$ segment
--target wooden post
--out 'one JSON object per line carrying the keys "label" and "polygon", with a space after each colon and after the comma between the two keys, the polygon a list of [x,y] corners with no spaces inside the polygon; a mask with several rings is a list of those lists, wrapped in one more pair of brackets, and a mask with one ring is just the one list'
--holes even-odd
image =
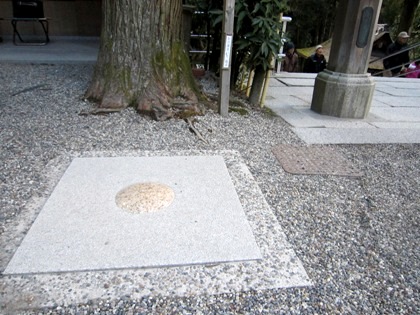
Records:
{"label": "wooden post", "polygon": [[260,107],[263,108],[264,106],[266,96],[270,79],[271,75],[270,72],[271,74],[272,69],[268,69],[266,72],[263,88],[263,89],[260,101]]}
{"label": "wooden post", "polygon": [[219,100],[219,113],[224,117],[228,116],[229,101],[230,91],[231,59],[233,40],[234,14],[235,0],[224,0],[224,13],[222,39],[222,48],[220,66],[220,77]]}
{"label": "wooden post", "polygon": [[246,92],[246,96],[249,97],[250,95],[251,87],[253,79],[254,74],[254,70],[250,69],[248,78]]}

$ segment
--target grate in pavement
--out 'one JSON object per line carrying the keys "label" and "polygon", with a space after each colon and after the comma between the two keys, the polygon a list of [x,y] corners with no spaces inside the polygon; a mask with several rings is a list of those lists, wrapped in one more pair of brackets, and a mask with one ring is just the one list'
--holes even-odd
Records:
{"label": "grate in pavement", "polygon": [[273,148],[272,151],[286,172],[294,174],[312,174],[329,175],[352,176],[356,177],[363,176],[362,171],[356,169],[350,161],[349,161],[333,148],[322,146],[297,146],[282,144]]}

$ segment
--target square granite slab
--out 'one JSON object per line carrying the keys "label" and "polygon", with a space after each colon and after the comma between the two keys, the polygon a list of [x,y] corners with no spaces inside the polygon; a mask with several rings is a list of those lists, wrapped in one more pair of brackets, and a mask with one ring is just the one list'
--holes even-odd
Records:
{"label": "square granite slab", "polygon": [[[222,157],[218,156],[179,156],[175,157],[106,157],[74,158],[46,203],[5,271],[6,274],[17,273],[36,273],[114,269],[218,263],[222,262],[261,259],[262,257]],[[168,207],[152,212],[131,213],[118,207],[116,203],[116,195],[124,188],[137,183],[159,183],[171,188],[176,196]]]}
{"label": "square granite slab", "polygon": [[[43,183],[22,212],[16,224],[0,235],[0,267],[3,272],[0,301],[11,312],[28,308],[76,304],[96,299],[115,299],[126,295],[136,300],[146,296],[187,296],[201,294],[216,294],[293,287],[312,286],[311,281],[254,178],[238,152],[227,150],[185,150],[181,151],[135,151],[66,153],[52,160],[41,175]],[[151,213],[131,213],[118,208],[115,203],[115,195],[125,186],[144,181],[158,182],[172,188],[175,196],[173,202],[167,207]]]}

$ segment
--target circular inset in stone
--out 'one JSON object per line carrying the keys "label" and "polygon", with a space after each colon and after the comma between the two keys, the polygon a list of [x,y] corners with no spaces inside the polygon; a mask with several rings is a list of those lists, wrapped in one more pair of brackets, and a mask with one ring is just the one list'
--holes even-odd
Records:
{"label": "circular inset in stone", "polygon": [[148,212],[153,212],[164,208],[170,205],[174,199],[174,191],[169,187],[163,184],[157,183],[137,183],[127,187],[118,192],[116,196],[116,204],[120,208],[133,213]]}

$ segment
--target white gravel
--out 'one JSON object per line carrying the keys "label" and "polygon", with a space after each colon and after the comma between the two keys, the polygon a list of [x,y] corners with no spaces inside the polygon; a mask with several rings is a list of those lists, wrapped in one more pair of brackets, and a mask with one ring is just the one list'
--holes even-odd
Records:
{"label": "white gravel", "polygon": [[[419,313],[419,248],[420,172],[419,145],[351,145],[333,146],[365,173],[360,179],[325,175],[293,175],[284,172],[270,150],[279,143],[303,144],[293,133],[284,121],[256,108],[248,107],[248,116],[230,112],[228,119],[210,111],[198,119],[196,126],[208,143],[201,141],[182,120],[156,122],[140,116],[132,109],[103,116],[80,116],[80,112],[91,107],[81,99],[92,73],[91,65],[26,65],[0,64],[0,228],[0,236],[13,226],[18,225],[32,198],[43,195],[47,188],[44,169],[51,160],[70,152],[111,151],[115,153],[133,150],[157,151],[178,150],[234,150],[239,152],[258,184],[313,283],[314,287],[256,291],[232,292],[228,294],[181,297],[152,295],[139,299],[123,296],[118,299],[87,300],[75,305],[56,305],[47,309],[30,309],[20,314],[414,314]],[[4,280],[6,276],[0,275],[0,314],[7,306],[1,302],[5,295]],[[2,267],[11,253],[1,252]]]}

